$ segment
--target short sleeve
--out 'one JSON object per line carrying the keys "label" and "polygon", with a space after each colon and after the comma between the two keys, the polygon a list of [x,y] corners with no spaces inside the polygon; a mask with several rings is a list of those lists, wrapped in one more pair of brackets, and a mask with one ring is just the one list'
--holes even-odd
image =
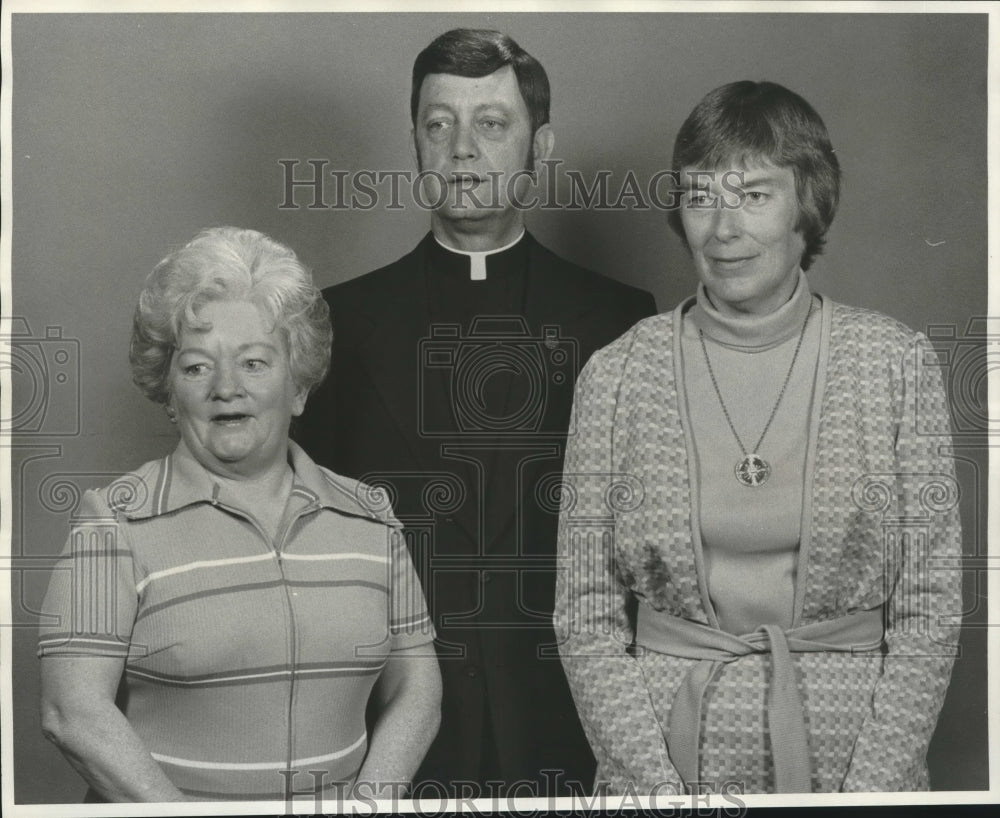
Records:
{"label": "short sleeve", "polygon": [[43,619],[38,642],[38,656],[61,655],[88,655],[127,658],[137,604],[132,554],[115,514],[97,491],[88,491],[83,495],[79,510],[72,519],[69,537],[58,560],[53,567],[42,609]]}
{"label": "short sleeve", "polygon": [[390,537],[391,564],[390,585],[390,633],[392,650],[406,649],[432,642],[436,636],[427,607],[422,587],[409,555],[403,532],[397,528],[393,528]]}

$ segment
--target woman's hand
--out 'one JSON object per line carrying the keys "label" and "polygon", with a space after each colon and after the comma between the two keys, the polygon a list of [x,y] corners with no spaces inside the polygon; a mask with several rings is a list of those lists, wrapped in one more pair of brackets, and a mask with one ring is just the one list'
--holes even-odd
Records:
{"label": "woman's hand", "polygon": [[364,787],[367,795],[373,798],[399,796],[399,784],[411,780],[437,732],[440,723],[441,679],[437,658],[432,642],[418,647],[393,651],[372,692],[373,702],[378,715],[370,737],[368,753],[356,780],[355,787]]}
{"label": "woman's hand", "polygon": [[115,697],[124,666],[124,658],[93,656],[44,656],[41,661],[41,717],[43,734],[57,746],[72,765],[96,791],[111,802],[160,802],[189,800],[171,783],[115,704]]}

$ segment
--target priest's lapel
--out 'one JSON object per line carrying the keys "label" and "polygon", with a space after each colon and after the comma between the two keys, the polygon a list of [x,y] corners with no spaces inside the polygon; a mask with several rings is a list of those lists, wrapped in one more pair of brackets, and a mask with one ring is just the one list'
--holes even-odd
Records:
{"label": "priest's lapel", "polygon": [[487,471],[486,496],[489,507],[485,512],[489,525],[487,550],[493,552],[510,542],[509,529],[516,525],[516,542],[529,533],[521,530],[527,511],[522,504],[537,504],[540,486],[529,485],[529,476],[540,473],[539,465],[551,460],[553,473],[558,471],[562,458],[575,378],[580,366],[581,344],[574,336],[576,320],[584,308],[572,289],[579,284],[561,270],[545,263],[543,250],[529,233],[526,237],[526,272],[518,311],[524,322],[526,335],[512,352],[522,364],[520,371],[507,378],[504,415],[509,421],[504,434],[495,436]]}

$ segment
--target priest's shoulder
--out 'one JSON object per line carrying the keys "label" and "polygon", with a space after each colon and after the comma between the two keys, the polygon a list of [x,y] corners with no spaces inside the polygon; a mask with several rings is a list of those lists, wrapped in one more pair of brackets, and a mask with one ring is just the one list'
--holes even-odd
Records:
{"label": "priest's shoulder", "polygon": [[357,299],[363,299],[374,293],[386,293],[388,288],[412,282],[414,271],[420,265],[422,241],[415,248],[396,260],[375,270],[327,287],[323,289],[323,296],[331,306],[349,303]]}
{"label": "priest's shoulder", "polygon": [[630,285],[576,264],[556,254],[529,234],[530,239],[533,243],[533,253],[538,260],[540,266],[544,267],[547,275],[567,278],[566,283],[577,296],[585,295],[606,306],[617,304],[630,306],[637,316],[642,317],[656,313],[655,301],[651,293],[641,288]]}

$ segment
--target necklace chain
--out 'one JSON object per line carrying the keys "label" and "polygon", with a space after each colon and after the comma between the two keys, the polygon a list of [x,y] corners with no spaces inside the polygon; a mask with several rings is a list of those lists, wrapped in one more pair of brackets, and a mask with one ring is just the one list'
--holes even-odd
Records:
{"label": "necklace chain", "polygon": [[718,384],[714,371],[712,367],[705,342],[703,329],[699,328],[699,339],[710,377],[715,391],[727,422],[745,457],[758,451],[772,423],[783,398],[803,342],[807,325],[813,309],[811,302],[803,323],[791,362],[780,391],[766,424],[753,450],[748,451],[738,433],[734,425]]}

